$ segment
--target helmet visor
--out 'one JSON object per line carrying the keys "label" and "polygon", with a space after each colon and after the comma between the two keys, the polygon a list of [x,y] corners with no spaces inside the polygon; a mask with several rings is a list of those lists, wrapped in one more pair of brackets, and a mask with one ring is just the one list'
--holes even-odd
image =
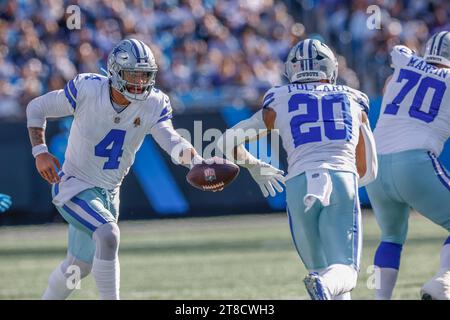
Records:
{"label": "helmet visor", "polygon": [[156,71],[128,70],[122,70],[120,73],[121,78],[125,81],[126,90],[131,93],[136,94],[141,94],[145,91],[149,89],[149,87],[154,85],[155,81]]}

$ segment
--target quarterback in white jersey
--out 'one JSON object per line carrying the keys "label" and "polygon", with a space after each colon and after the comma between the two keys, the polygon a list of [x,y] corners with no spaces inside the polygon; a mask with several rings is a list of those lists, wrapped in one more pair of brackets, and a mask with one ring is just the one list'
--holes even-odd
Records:
{"label": "quarterback in white jersey", "polygon": [[241,133],[249,129],[258,129],[266,132],[273,129],[278,130],[288,157],[288,173],[286,177],[286,190],[287,210],[293,241],[298,253],[309,273],[304,280],[309,295],[313,300],[350,299],[350,292],[356,285],[361,248],[360,210],[358,196],[358,187],[375,179],[377,167],[374,143],[366,113],[370,104],[366,95],[349,87],[335,84],[337,73],[337,61],[332,51],[319,40],[307,39],[295,45],[290,52],[285,65],[287,77],[291,84],[271,88],[264,97],[262,110],[228,130],[217,143],[222,146],[227,157],[248,169],[263,191],[275,195],[274,188],[281,192],[279,181],[283,182],[280,171],[270,166],[263,166],[241,145],[247,139],[257,138]]}
{"label": "quarterback in white jersey", "polygon": [[[386,82],[380,115],[374,134],[376,140],[379,166],[379,174],[377,179],[366,188],[381,231],[381,240],[374,258],[374,265],[378,268],[376,281],[381,285],[376,291],[376,299],[390,299],[398,276],[402,248],[407,236],[410,207],[450,232],[450,175],[438,159],[445,143],[450,136],[450,32],[444,31],[434,35],[427,43],[424,57],[420,57],[407,47],[399,45],[392,49],[391,56],[394,73]],[[443,245],[441,256],[441,266],[436,276],[425,284],[422,289],[422,298],[427,299],[450,299],[450,236]]]}
{"label": "quarterback in white jersey", "polygon": [[[172,110],[168,96],[154,87],[157,66],[150,48],[139,40],[127,39],[120,42],[108,56],[108,77],[95,74],[80,74],[68,82],[64,89],[50,92],[31,101],[27,108],[27,121],[37,168],[42,177],[52,184],[53,202],[61,214],[69,224],[69,240],[67,257],[51,274],[43,299],[66,299],[77,285],[67,287],[67,279],[70,275],[69,267],[77,266],[82,279],[92,271],[101,299],[119,299],[119,269],[118,250],[120,235],[117,223],[119,212],[119,188],[124,177],[128,172],[146,135],[151,134],[162,148],[171,155],[174,162],[190,167],[203,160],[191,145],[176,132],[171,124]],[[54,156],[49,153],[45,141],[46,118],[61,117],[74,116],[62,170],[57,174],[55,167],[60,165]]]}

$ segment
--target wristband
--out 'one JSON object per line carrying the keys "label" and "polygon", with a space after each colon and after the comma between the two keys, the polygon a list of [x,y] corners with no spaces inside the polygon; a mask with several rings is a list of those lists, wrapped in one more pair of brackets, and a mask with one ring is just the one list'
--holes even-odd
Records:
{"label": "wristband", "polygon": [[39,154],[46,153],[48,152],[48,148],[46,144],[41,144],[34,146],[32,149],[32,153],[34,158],[36,158]]}

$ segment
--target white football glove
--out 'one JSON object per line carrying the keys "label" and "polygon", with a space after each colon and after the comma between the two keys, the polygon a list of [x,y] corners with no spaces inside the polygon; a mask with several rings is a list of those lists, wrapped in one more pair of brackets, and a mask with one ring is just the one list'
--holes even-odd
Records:
{"label": "white football glove", "polygon": [[260,161],[258,164],[247,168],[253,178],[259,186],[265,198],[270,194],[273,198],[276,194],[275,188],[279,193],[283,192],[283,188],[280,184],[280,182],[285,186],[285,177],[283,176],[284,172],[264,162]]}

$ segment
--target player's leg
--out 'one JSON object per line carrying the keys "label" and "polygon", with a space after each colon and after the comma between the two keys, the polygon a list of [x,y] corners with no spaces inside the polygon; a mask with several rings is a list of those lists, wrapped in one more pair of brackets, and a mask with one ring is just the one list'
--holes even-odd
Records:
{"label": "player's leg", "polygon": [[95,244],[95,252],[92,265],[92,272],[100,295],[100,299],[105,300],[112,300],[119,299],[120,279],[120,267],[118,253],[120,238],[120,231],[117,224],[119,199],[118,194],[112,195],[107,191],[96,187],[93,191],[81,193],[69,202],[76,205],[73,206],[74,211],[82,215],[87,214],[93,217],[102,224],[93,229],[92,238]]}
{"label": "player's leg", "polygon": [[95,245],[91,236],[87,233],[78,229],[69,224],[68,251],[66,259],[60,263],[50,276],[48,281],[48,285],[42,297],[45,300],[60,300],[68,298],[71,293],[77,288],[79,288],[79,282],[91,272],[92,265],[95,249]]}
{"label": "player's leg", "polygon": [[357,189],[357,180],[354,174],[347,172],[330,171],[333,184],[333,190],[330,200],[330,205],[323,208],[319,218],[319,224],[320,236],[328,265],[320,274],[322,282],[329,292],[332,299],[350,299],[350,292],[356,287],[361,251],[362,239],[361,215]]}
{"label": "player's leg", "polygon": [[84,191],[79,194],[66,203],[60,212],[67,221],[76,228],[90,235],[95,246],[95,252],[92,261],[92,273],[96,281],[97,286],[101,299],[119,299],[120,273],[120,268],[118,256],[118,250],[120,238],[120,233],[117,225],[118,209],[118,194],[112,195],[108,192],[100,188],[93,188]]}
{"label": "player's leg", "polygon": [[[310,274],[315,274],[327,266],[327,264],[320,240],[318,226],[318,219],[319,213],[322,207],[317,201],[312,208],[305,213],[305,207],[303,199],[306,194],[306,176],[303,174],[290,179],[286,183],[286,195],[289,224],[293,243],[301,260]],[[312,299],[314,298],[311,294],[307,283],[305,283]],[[304,279],[309,279],[308,277]]]}
{"label": "player's leg", "polygon": [[[403,194],[413,208],[426,217],[449,232],[450,232],[450,175],[434,154],[430,152],[416,150],[409,155],[409,158],[413,160],[406,166],[396,169],[400,174],[411,173],[407,182],[401,182],[401,186]],[[450,236],[444,242],[441,251],[440,269],[437,273],[435,277],[423,287],[441,299],[450,299]]]}
{"label": "player's leg", "polygon": [[375,273],[375,281],[378,285],[375,292],[375,298],[378,300],[387,300],[391,299],[398,275],[403,245],[406,239],[408,228],[408,221],[410,208],[401,198],[398,192],[395,184],[392,170],[392,155],[378,155],[379,165],[379,169],[377,179],[366,187],[372,208],[381,231],[381,241],[377,249],[374,257]]}

